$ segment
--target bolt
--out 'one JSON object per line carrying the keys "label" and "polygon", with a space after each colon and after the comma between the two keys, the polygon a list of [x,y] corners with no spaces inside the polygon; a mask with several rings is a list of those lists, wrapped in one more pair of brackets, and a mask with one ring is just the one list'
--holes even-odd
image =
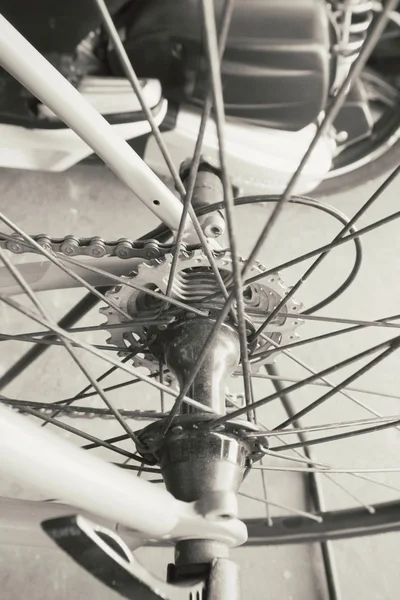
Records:
{"label": "bolt", "polygon": [[172,45],[171,49],[171,53],[173,57],[180,60],[182,58],[183,46],[181,43],[177,42],[176,42]]}
{"label": "bolt", "polygon": [[222,424],[220,425],[218,425],[212,428],[212,431],[217,432],[221,432],[225,430],[225,426]]}
{"label": "bolt", "polygon": [[348,132],[343,130],[344,131],[337,132],[335,136],[336,142],[340,143],[344,143],[348,138]]}
{"label": "bolt", "polygon": [[171,431],[176,434],[183,432],[181,431],[183,431],[183,427],[181,425],[177,425],[173,427],[172,426]]}

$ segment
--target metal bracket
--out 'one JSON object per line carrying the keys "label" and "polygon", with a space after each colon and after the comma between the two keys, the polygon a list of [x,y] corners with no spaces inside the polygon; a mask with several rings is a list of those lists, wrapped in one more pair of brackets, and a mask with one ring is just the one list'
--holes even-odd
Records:
{"label": "metal bracket", "polygon": [[[43,521],[41,525],[46,534],[77,563],[96,578],[125,598],[132,600],[159,600],[189,600],[194,598],[211,599],[215,598],[215,581],[220,571],[226,572],[226,565],[219,565],[219,558],[210,565],[210,569],[205,577],[187,579],[176,584],[165,583],[152,575],[135,559],[125,542],[114,532],[104,527],[98,525],[79,515],[72,515],[64,517]],[[221,559],[224,563],[228,562],[236,566],[233,562]]]}

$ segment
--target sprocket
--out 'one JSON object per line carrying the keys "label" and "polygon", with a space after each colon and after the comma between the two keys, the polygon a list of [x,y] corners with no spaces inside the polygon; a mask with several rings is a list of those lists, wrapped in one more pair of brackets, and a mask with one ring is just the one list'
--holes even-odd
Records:
{"label": "sprocket", "polygon": [[[193,313],[178,309],[170,304],[154,298],[143,291],[121,284],[107,292],[106,296],[132,317],[128,328],[110,328],[109,344],[120,347],[126,346],[134,351],[150,341],[150,332],[154,335],[155,328],[142,322],[146,319],[150,320],[160,317],[168,317],[172,320],[192,317]],[[208,302],[203,299],[219,291],[218,285],[210,268],[207,257],[201,249],[184,251],[180,255],[171,293],[171,297],[201,309],[220,309],[224,300],[214,298]],[[265,283],[256,283],[246,286],[243,293],[247,313],[255,327],[259,326],[288,291],[277,272],[266,277]],[[167,254],[160,258],[144,261],[138,266],[137,270],[122,278],[131,283],[165,294],[167,289],[172,263],[172,254]],[[301,318],[297,319],[277,315],[263,333],[279,345],[287,344],[296,337],[295,330],[301,323]],[[232,263],[231,254],[227,251],[222,251],[215,254],[215,262],[227,287],[232,284]],[[146,367],[152,372],[159,370],[159,359],[155,357],[151,351],[146,349],[132,358],[134,365],[141,367]],[[271,351],[267,357],[251,363],[252,372],[257,372],[262,364],[274,362],[274,357],[279,350],[261,338],[257,347],[257,353],[267,349]],[[128,321],[111,306],[101,307],[100,312],[106,316],[108,325],[122,324]],[[286,313],[299,314],[301,305],[290,297],[285,308]],[[260,274],[267,269],[260,263],[254,262],[247,273],[249,277]],[[161,324],[155,327],[164,329],[169,325]],[[141,322],[135,324],[139,318]]]}

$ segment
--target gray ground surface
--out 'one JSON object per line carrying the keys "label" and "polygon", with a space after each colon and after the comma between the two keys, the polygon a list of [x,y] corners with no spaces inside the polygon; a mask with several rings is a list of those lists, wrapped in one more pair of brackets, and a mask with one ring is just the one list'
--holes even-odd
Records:
{"label": "gray ground surface", "polygon": [[[151,228],[156,221],[105,168],[80,166],[62,174],[45,174],[0,170],[0,209],[31,233],[47,232],[55,236],[73,233],[79,236],[101,235],[107,238],[134,237]],[[57,549],[34,549],[18,547],[0,547],[0,599],[19,600],[27,596],[32,600],[66,600],[82,598],[111,599],[118,598],[75,566]],[[244,597],[280,600],[310,600],[326,598],[318,548],[313,546],[278,548],[236,549],[234,555],[242,566]],[[400,235],[398,223],[394,223],[366,237],[364,265],[354,286],[320,315],[374,319],[398,313]],[[362,598],[366,600],[395,599],[398,594],[398,534],[334,543],[344,599]],[[268,267],[328,241],[337,233],[338,227],[330,218],[307,207],[289,207],[266,246],[261,259]],[[61,349],[53,350],[22,378],[6,390],[11,397],[26,397],[50,401],[78,391],[85,383]],[[398,465],[399,435],[395,430],[318,448],[317,458],[339,466],[377,467]],[[395,333],[376,330],[336,338],[328,343],[301,347],[295,355],[317,370]],[[334,289],[348,271],[354,248],[343,246],[334,253],[302,289],[299,298],[306,306]],[[267,478],[269,500],[300,508],[303,503],[303,485],[299,475],[271,472]],[[310,424],[352,418],[366,418],[371,414],[345,396],[337,396],[304,422]],[[245,256],[270,211],[268,206],[237,209],[241,253]],[[334,479],[363,502],[377,502],[398,497],[400,493],[349,475],[339,475]],[[358,386],[396,394],[399,388],[398,355],[356,382]],[[350,216],[379,184],[374,181],[355,191],[329,199],[330,203]],[[397,182],[362,220],[363,225],[398,209],[399,187]],[[75,291],[41,295],[56,317],[61,316],[82,293]],[[352,392],[353,398],[386,415],[398,412],[398,400]],[[329,508],[355,505],[357,501],[336,484],[325,480],[326,499]],[[1,330],[18,332],[34,327],[15,313],[0,307]],[[156,573],[163,574],[169,557],[161,550],[144,549],[138,553]],[[13,482],[0,479],[0,495],[32,498],[34,493]],[[11,343],[1,348],[0,373],[26,348]],[[283,355],[277,363],[286,377],[304,377],[307,371]],[[262,410],[261,417],[270,427],[282,420],[283,411],[277,406]],[[293,397],[299,407],[320,395],[326,389],[316,386]],[[339,327],[307,322],[298,332],[305,337]],[[242,498],[243,515],[265,515],[264,505]],[[244,485],[245,491],[261,497],[262,491],[259,473],[254,473]],[[98,424],[90,422],[89,429],[99,435],[111,435],[118,429],[108,422]],[[400,477],[396,474],[379,474],[371,477],[400,488]],[[114,395],[120,406],[133,406],[137,399],[125,391]],[[305,265],[282,273],[287,285],[293,284],[304,269]],[[257,398],[272,391],[268,380],[258,380],[255,385]],[[141,403],[157,405],[157,398],[140,393]],[[102,319],[94,312],[85,322],[99,323]],[[101,373],[102,364],[89,361],[95,373]],[[345,371],[330,378],[336,383],[350,371]]]}

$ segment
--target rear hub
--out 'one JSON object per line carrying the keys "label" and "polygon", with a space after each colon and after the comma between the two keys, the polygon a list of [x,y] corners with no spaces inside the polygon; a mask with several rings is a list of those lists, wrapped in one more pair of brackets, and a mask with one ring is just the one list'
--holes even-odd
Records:
{"label": "rear hub", "polygon": [[[226,322],[221,328],[194,380],[189,391],[190,396],[204,405],[204,410],[183,404],[180,413],[165,434],[165,421],[154,422],[139,433],[139,438],[142,444],[138,449],[145,459],[159,464],[167,488],[176,498],[189,502],[205,499],[204,512],[216,518],[234,518],[235,496],[246,473],[253,461],[261,458],[267,438],[251,438],[247,435],[257,429],[247,421],[234,419],[214,428],[207,427],[211,419],[215,419],[215,413],[226,415],[225,391],[228,380],[239,364],[240,352],[238,333]],[[163,357],[167,366],[176,377],[182,390],[188,380],[188,376],[196,364],[203,346],[215,323],[214,319],[194,318],[169,327],[157,342],[163,349]]]}

